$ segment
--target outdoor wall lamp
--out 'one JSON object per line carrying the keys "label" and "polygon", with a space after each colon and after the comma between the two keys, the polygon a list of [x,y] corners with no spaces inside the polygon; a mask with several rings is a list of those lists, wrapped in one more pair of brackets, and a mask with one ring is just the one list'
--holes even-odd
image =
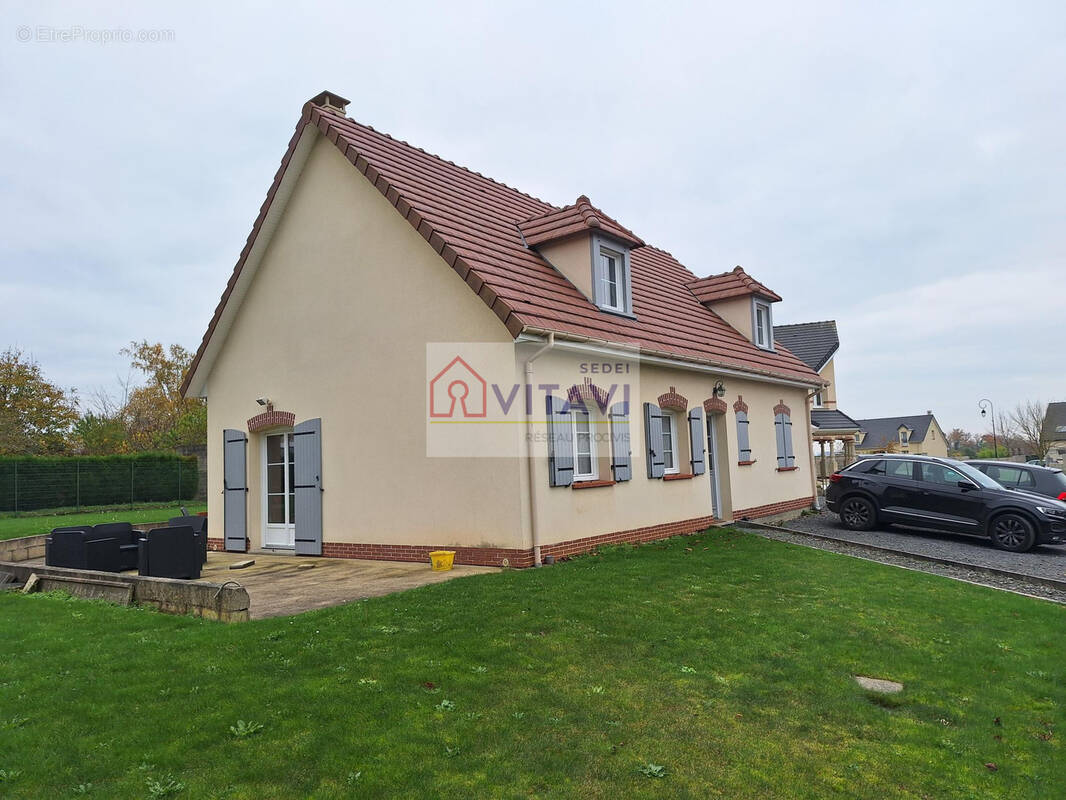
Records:
{"label": "outdoor wall lamp", "polygon": [[259,398],[255,401],[261,406],[265,406],[269,405],[271,401],[267,398]]}
{"label": "outdoor wall lamp", "polygon": [[713,396],[717,398],[721,398],[725,393],[725,388],[723,382],[720,380],[715,383],[712,392]]}

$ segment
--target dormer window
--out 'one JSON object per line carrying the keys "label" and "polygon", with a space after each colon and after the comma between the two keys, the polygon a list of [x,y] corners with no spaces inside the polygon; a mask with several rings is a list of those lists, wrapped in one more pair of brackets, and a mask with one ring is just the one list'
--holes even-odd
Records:
{"label": "dormer window", "polygon": [[596,249],[595,302],[602,309],[619,313],[630,313],[628,269],[628,253],[625,249],[613,247],[602,241],[595,241],[594,245]]}
{"label": "dormer window", "polygon": [[773,350],[771,303],[764,300],[753,298],[752,303],[752,319],[753,341],[757,347],[768,350]]}
{"label": "dormer window", "polygon": [[909,443],[909,439],[910,431],[905,428],[900,428],[899,433],[899,441],[900,445],[906,447]]}

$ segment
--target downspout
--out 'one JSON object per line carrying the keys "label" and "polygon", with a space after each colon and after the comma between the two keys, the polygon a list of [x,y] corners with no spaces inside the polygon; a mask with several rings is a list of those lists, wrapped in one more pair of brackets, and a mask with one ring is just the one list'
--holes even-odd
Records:
{"label": "downspout", "polygon": [[817,476],[818,468],[815,463],[813,452],[813,430],[811,421],[810,404],[814,397],[821,391],[823,391],[828,384],[824,384],[820,389],[814,390],[807,395],[805,405],[805,420],[807,440],[808,445],[806,449],[808,454],[810,469],[810,479],[812,496],[814,505],[817,507],[818,503],[818,485]]}
{"label": "downspout", "polygon": [[[534,470],[536,461],[533,456],[534,430],[532,401],[526,405],[525,414],[528,465],[527,466],[528,489],[530,516],[530,529],[534,558],[534,565],[538,567],[542,565],[541,549],[539,536]],[[547,351],[553,348],[555,344],[555,332],[549,332],[547,342],[537,350],[524,362],[526,390],[532,399],[533,373],[533,362]]]}

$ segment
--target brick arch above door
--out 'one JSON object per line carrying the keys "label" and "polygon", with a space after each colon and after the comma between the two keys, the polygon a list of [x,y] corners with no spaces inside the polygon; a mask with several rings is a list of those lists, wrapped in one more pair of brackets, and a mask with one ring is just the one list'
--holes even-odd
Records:
{"label": "brick arch above door", "polygon": [[294,412],[279,411],[272,409],[268,410],[247,420],[247,429],[249,433],[255,433],[273,428],[286,427],[292,428],[295,424],[295,416]]}

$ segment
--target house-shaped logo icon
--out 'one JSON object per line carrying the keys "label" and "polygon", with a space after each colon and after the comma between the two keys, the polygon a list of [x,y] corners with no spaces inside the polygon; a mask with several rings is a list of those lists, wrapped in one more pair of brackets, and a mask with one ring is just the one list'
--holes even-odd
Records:
{"label": "house-shaped logo icon", "polygon": [[457,356],[429,381],[430,418],[451,418],[458,416],[468,418],[484,418],[487,414],[487,382],[463,358]]}

